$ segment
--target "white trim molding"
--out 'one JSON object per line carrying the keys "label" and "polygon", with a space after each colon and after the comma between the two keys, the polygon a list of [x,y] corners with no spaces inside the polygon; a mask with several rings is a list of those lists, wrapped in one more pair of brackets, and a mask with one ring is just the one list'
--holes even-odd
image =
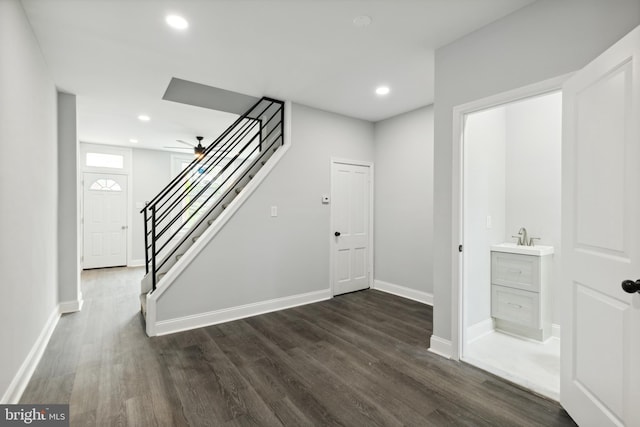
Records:
{"label": "white trim molding", "polygon": [[156,336],[169,334],[213,325],[227,322],[294,307],[327,300],[332,298],[331,289],[324,289],[324,290],[295,295],[258,302],[204,313],[166,320],[158,321],[155,323],[154,334],[151,334],[147,326],[147,332],[149,336],[157,335]]}
{"label": "white trim molding", "polygon": [[451,359],[452,351],[452,344],[451,340],[447,340],[436,336],[431,334],[430,341],[430,346],[428,351],[438,355],[447,359]]}
{"label": "white trim molding", "polygon": [[465,340],[467,345],[478,339],[483,337],[495,331],[495,326],[493,318],[489,318],[485,320],[477,323],[473,325],[469,326],[465,332]]}
{"label": "white trim molding", "polygon": [[[464,228],[464,130],[465,118],[469,114],[528,98],[534,97],[562,90],[562,85],[573,73],[563,75],[487,97],[453,107],[452,112],[452,170],[451,174],[452,186],[451,210],[452,214],[451,239],[451,247],[455,248],[465,243]],[[463,328],[465,324],[464,313],[464,289],[465,285],[464,266],[466,254],[463,252],[452,257],[451,268],[452,291],[451,296],[451,311],[452,357],[458,361],[463,347],[464,332]]]}
{"label": "white trim molding", "polygon": [[552,324],[551,327],[551,335],[552,337],[560,339],[561,337],[561,328],[559,324]]}
{"label": "white trim molding", "polygon": [[127,267],[140,267],[145,266],[145,263],[144,259],[131,259],[128,263]]}
{"label": "white trim molding", "polygon": [[59,304],[59,313],[62,314],[77,312],[81,311],[84,302],[81,298],[77,300],[61,302]]}
{"label": "white trim molding", "polygon": [[21,397],[42,357],[55,328],[60,317],[60,306],[56,306],[50,315],[41,332],[10,384],[0,401],[1,404],[17,404]]}
{"label": "white trim molding", "polygon": [[433,306],[433,294],[394,284],[380,280],[375,279],[373,289],[374,289],[388,293],[416,301]]}

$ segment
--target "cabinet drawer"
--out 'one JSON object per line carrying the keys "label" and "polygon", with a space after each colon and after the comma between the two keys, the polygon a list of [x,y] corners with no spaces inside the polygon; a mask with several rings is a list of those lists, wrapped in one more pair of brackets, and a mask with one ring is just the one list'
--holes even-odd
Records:
{"label": "cabinet drawer", "polygon": [[535,256],[497,252],[491,252],[491,260],[492,264],[491,273],[491,283],[499,285],[514,287],[525,290],[536,291],[540,291],[540,257]]}
{"label": "cabinet drawer", "polygon": [[527,291],[495,285],[492,285],[492,304],[491,311],[493,317],[515,323],[524,326],[535,328],[540,328],[540,323],[539,294],[534,292]]}

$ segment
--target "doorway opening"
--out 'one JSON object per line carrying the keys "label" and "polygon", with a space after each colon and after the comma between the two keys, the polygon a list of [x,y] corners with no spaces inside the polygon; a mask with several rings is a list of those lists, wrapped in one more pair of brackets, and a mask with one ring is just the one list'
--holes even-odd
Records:
{"label": "doorway opening", "polygon": [[560,286],[561,194],[562,92],[553,91],[465,114],[462,138],[462,239],[464,250],[462,254],[461,358],[465,361],[558,401],[560,384],[560,338],[558,297]]}
{"label": "doorway opening", "polygon": [[129,230],[132,212],[130,176],[131,168],[131,150],[95,144],[81,143],[80,150],[81,222],[81,236],[82,270],[130,265],[131,243],[131,234]]}

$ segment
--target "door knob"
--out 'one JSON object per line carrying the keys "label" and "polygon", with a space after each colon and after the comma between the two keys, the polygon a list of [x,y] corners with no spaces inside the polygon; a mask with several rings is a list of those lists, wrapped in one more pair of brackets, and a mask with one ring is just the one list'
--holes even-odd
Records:
{"label": "door knob", "polygon": [[338,237],[342,234],[341,233],[337,231],[333,234],[337,237]]}
{"label": "door knob", "polygon": [[624,280],[621,285],[623,290],[628,293],[636,293],[636,292],[640,293],[640,280],[632,281],[634,280]]}

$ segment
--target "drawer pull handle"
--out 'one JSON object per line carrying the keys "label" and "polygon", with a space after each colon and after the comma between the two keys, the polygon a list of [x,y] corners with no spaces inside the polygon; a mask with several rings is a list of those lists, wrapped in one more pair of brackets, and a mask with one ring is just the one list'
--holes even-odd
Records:
{"label": "drawer pull handle", "polygon": [[516,308],[519,309],[520,309],[524,307],[521,305],[510,302],[507,302],[507,304]]}
{"label": "drawer pull handle", "polygon": [[509,268],[507,271],[510,273],[518,274],[522,274],[522,270],[513,268]]}

